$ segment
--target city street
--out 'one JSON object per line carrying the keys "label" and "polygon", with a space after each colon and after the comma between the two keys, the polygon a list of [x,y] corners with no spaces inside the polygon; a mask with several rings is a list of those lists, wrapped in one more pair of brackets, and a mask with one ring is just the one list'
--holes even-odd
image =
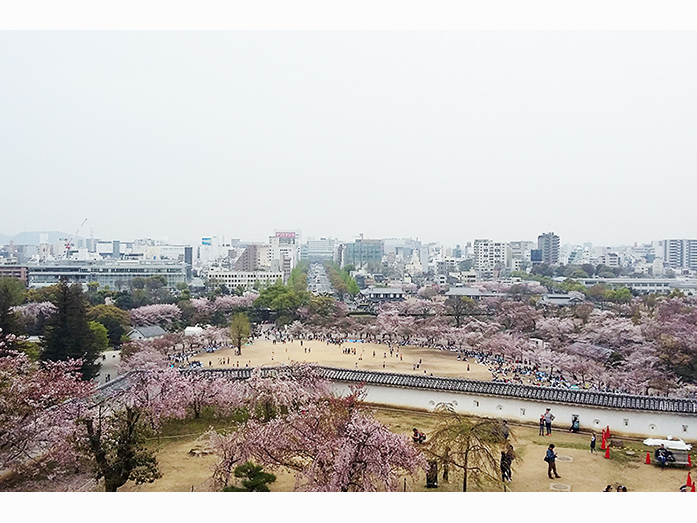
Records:
{"label": "city street", "polygon": [[312,263],[308,269],[307,278],[307,289],[317,295],[322,294],[331,295],[333,292],[329,279],[323,266],[318,263]]}

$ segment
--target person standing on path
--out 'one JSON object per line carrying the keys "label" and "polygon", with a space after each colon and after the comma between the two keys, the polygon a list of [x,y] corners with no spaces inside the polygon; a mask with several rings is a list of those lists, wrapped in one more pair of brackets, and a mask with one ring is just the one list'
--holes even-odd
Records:
{"label": "person standing on path", "polygon": [[507,424],[507,420],[504,419],[502,422],[501,431],[502,434],[506,440],[508,440],[510,433],[510,432],[509,428]]}
{"label": "person standing on path", "polygon": [[555,418],[553,414],[551,413],[551,409],[547,408],[545,413],[543,417],[544,417],[544,419],[546,430],[546,435],[549,436],[551,435],[551,428],[552,422]]}
{"label": "person standing on path", "polygon": [[590,453],[593,454],[596,450],[595,451],[596,443],[596,436],[593,432],[591,437],[590,444]]}
{"label": "person standing on path", "polygon": [[[549,479],[561,478],[557,471],[556,466],[556,461],[557,455],[554,450],[555,446],[554,444],[550,444],[548,448],[544,459],[548,464],[548,475]],[[555,473],[553,478],[552,473]]]}
{"label": "person standing on path", "polygon": [[539,423],[539,436],[544,436],[545,432],[545,422],[544,415],[545,414],[541,415]]}

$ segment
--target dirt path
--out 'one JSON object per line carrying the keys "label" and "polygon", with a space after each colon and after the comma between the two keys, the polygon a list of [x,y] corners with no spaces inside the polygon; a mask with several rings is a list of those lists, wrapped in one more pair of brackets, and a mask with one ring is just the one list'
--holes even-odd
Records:
{"label": "dirt path", "polygon": [[[486,367],[471,360],[467,361],[458,360],[456,353],[429,348],[399,347],[391,356],[387,345],[368,343],[345,343],[341,345],[329,345],[325,342],[303,340],[303,345],[298,341],[274,344],[267,340],[256,340],[253,344],[245,345],[242,350],[242,357],[236,357],[232,349],[225,349],[210,353],[202,354],[193,359],[201,362],[205,368],[254,367],[268,365],[289,364],[293,362],[310,362],[325,366],[420,375],[432,375],[491,381],[491,374]],[[355,348],[356,354],[342,354],[343,347]],[[224,357],[225,364],[218,363]],[[416,364],[419,368],[413,369]]]}

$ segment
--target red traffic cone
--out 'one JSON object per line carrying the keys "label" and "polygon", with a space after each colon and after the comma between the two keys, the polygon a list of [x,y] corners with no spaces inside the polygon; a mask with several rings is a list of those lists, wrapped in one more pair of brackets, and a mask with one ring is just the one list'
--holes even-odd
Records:
{"label": "red traffic cone", "polygon": [[650,453],[651,452],[647,451],[646,460],[645,459],[645,464],[651,464],[651,460]]}
{"label": "red traffic cone", "polygon": [[610,425],[606,426],[606,437],[608,438],[610,437],[610,433],[609,426]]}
{"label": "red traffic cone", "polygon": [[601,441],[601,450],[606,450],[607,446],[606,445],[606,440],[604,436]]}
{"label": "red traffic cone", "polygon": [[611,459],[610,456],[610,450],[609,446],[608,446],[605,453],[605,459]]}
{"label": "red traffic cone", "polygon": [[691,458],[689,452],[688,455],[688,467],[692,467]]}
{"label": "red traffic cone", "polygon": [[688,472],[686,484],[686,486],[691,487],[693,484],[691,477],[691,476],[690,472]]}
{"label": "red traffic cone", "polygon": [[691,492],[696,492],[695,488],[695,484],[693,483],[691,488]]}

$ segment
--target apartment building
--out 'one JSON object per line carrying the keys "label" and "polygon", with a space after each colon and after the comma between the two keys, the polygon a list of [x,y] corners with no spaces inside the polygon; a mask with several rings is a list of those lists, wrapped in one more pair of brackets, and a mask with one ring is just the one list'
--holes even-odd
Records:
{"label": "apartment building", "polygon": [[224,285],[231,289],[243,286],[245,290],[251,290],[256,285],[263,287],[269,285],[273,285],[279,279],[283,281],[284,275],[282,271],[250,271],[232,270],[219,267],[212,267],[208,270],[207,279],[220,285]]}
{"label": "apartment building", "polygon": [[549,265],[554,265],[559,263],[559,252],[560,240],[559,236],[551,232],[547,233],[544,233],[538,236],[538,248],[541,252],[541,262]]}
{"label": "apartment building", "polygon": [[509,244],[504,242],[496,242],[486,239],[476,239],[473,246],[474,264],[474,269],[480,279],[485,279],[494,277],[500,275],[501,271],[510,266],[511,256],[511,250]]}
{"label": "apartment building", "polygon": [[697,240],[691,239],[667,239],[662,241],[663,255],[664,262],[671,268],[697,270]]}
{"label": "apartment building", "polygon": [[269,246],[262,244],[250,244],[245,249],[242,254],[237,260],[234,265],[234,271],[253,272],[263,270],[270,267],[269,258]]}

